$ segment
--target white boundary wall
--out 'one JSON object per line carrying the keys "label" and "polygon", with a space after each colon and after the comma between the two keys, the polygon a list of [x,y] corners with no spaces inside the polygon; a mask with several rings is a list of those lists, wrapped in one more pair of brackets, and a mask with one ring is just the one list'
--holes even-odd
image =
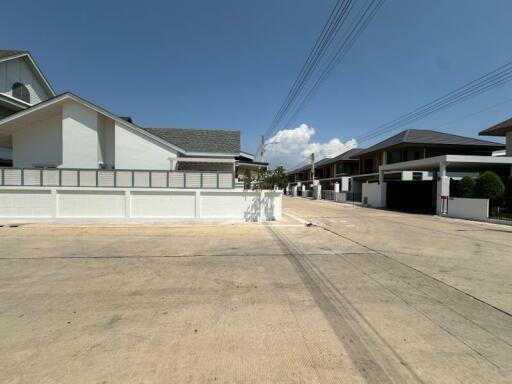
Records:
{"label": "white boundary wall", "polygon": [[447,216],[456,218],[460,218],[474,220],[488,220],[489,204],[489,199],[461,198],[449,198],[447,208]]}
{"label": "white boundary wall", "polygon": [[68,220],[99,219],[150,220],[230,220],[246,222],[275,220],[281,218],[282,204],[282,191],[251,191],[190,189],[186,190],[173,190],[103,188],[93,188],[37,187],[33,188],[13,187],[0,187],[0,219],[53,220],[64,219]]}
{"label": "white boundary wall", "polygon": [[386,206],[386,183],[362,183],[362,203],[375,208],[382,208]]}

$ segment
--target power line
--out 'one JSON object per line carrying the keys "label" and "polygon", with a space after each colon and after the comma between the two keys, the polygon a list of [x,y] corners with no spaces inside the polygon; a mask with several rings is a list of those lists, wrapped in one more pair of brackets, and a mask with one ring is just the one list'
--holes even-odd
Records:
{"label": "power line", "polygon": [[308,56],[308,57],[281,106],[270,125],[265,132],[265,136],[273,132],[288,111],[290,107],[314,71],[332,43],[341,27],[344,23],[354,4],[354,0],[338,0],[321,32]]}
{"label": "power line", "polygon": [[367,141],[399,128],[443,110],[467,100],[480,94],[504,84],[512,79],[512,62],[509,62],[486,74],[424,105],[417,108],[412,111],[374,129],[356,138],[358,143]]}
{"label": "power line", "polygon": [[304,108],[315,94],[320,86],[331,73],[336,66],[340,63],[366,28],[383,4],[385,0],[372,0],[367,7],[363,8],[355,22],[352,25],[351,30],[338,46],[335,53],[321,74],[302,100],[294,112],[289,118],[284,126],[289,126],[296,117]]}

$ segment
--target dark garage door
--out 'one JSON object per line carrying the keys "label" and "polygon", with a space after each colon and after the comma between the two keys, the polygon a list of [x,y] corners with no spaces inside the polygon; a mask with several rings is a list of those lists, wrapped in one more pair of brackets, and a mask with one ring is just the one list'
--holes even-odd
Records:
{"label": "dark garage door", "polygon": [[418,181],[413,180],[409,181],[387,181],[386,202],[387,209],[410,212],[421,213],[427,213],[431,214],[435,213],[436,182],[434,181]]}

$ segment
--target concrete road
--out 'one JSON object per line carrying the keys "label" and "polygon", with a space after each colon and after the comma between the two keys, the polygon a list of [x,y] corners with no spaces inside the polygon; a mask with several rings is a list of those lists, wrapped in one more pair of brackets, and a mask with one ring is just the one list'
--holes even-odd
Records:
{"label": "concrete road", "polygon": [[510,285],[512,255],[505,253],[512,243],[509,228],[364,209],[326,202],[285,198],[285,211],[315,223],[309,226],[290,218],[268,225],[256,224],[130,225],[32,225],[0,228],[0,383],[416,383],[512,383],[512,327]]}

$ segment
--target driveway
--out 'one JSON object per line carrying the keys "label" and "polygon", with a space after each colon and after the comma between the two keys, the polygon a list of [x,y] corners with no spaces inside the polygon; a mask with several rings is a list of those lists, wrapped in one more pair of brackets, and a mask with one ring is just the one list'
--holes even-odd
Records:
{"label": "driveway", "polygon": [[111,225],[30,225],[0,229],[0,382],[13,383],[335,383],[507,383],[512,376],[512,313],[511,294],[512,257],[507,250],[512,244],[512,234],[508,227],[386,212],[321,201],[284,198],[285,212],[291,215],[273,224]]}

